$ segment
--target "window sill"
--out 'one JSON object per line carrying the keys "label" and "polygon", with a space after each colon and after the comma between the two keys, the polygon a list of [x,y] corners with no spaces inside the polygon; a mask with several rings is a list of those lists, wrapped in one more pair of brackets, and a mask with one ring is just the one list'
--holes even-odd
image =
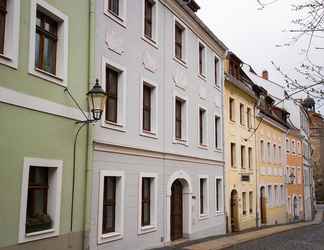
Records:
{"label": "window sill", "polygon": [[199,73],[198,72],[198,77],[202,80],[206,82],[207,80],[206,76]]}
{"label": "window sill", "polygon": [[115,232],[113,233],[112,233],[101,235],[98,243],[101,244],[113,241],[122,239],[123,237],[123,235],[121,233]]}
{"label": "window sill", "polygon": [[66,87],[67,86],[63,78],[45,71],[37,68],[33,68],[29,73],[32,75],[48,81],[64,87]]}
{"label": "window sill", "polygon": [[216,211],[216,216],[220,216],[225,215],[225,213],[221,211]]}
{"label": "window sill", "polygon": [[218,84],[217,86],[215,82],[214,84],[214,87],[216,90],[221,91],[221,85]]}
{"label": "window sill", "polygon": [[45,230],[31,233],[24,234],[26,235],[22,238],[24,239],[19,240],[19,243],[23,243],[32,241],[39,240],[47,238],[55,237],[58,236],[58,232],[55,231],[55,229],[47,229],[49,230]]}
{"label": "window sill", "polygon": [[140,228],[138,234],[139,235],[141,235],[154,232],[157,231],[157,227],[154,225],[148,225],[150,226],[145,226]]}
{"label": "window sill", "polygon": [[159,49],[158,45],[156,41],[147,37],[144,35],[141,37],[141,39],[156,49]]}
{"label": "window sill", "polygon": [[207,220],[209,217],[209,215],[207,214],[199,214],[199,219],[202,220]]}
{"label": "window sill", "polygon": [[204,150],[208,150],[208,145],[199,144],[198,147],[199,148]]}
{"label": "window sill", "polygon": [[105,128],[110,129],[121,132],[126,132],[125,125],[111,122],[107,121],[103,121],[102,125],[101,126]]}
{"label": "window sill", "polygon": [[110,11],[108,10],[104,10],[104,14],[113,21],[121,26],[121,27],[126,28],[127,28],[125,19],[121,18],[121,17],[116,15]]}
{"label": "window sill", "polygon": [[14,65],[13,59],[3,54],[0,54],[0,64],[2,64],[11,68],[16,69],[18,68],[17,65]]}
{"label": "window sill", "polygon": [[146,131],[144,130],[140,132],[140,135],[144,137],[155,139],[158,139],[157,134],[154,132]]}
{"label": "window sill", "polygon": [[188,147],[189,145],[188,144],[188,140],[176,139],[174,139],[173,142],[173,144],[183,145]]}
{"label": "window sill", "polygon": [[173,60],[181,65],[187,69],[188,67],[187,63],[184,61],[174,56],[173,59]]}
{"label": "window sill", "polygon": [[215,147],[214,152],[221,153],[223,152],[223,149],[219,148],[216,148]]}

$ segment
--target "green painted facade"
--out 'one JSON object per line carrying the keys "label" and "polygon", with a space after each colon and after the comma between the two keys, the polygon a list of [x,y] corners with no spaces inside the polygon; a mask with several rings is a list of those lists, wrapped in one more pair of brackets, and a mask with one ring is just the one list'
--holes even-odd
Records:
{"label": "green painted facade", "polygon": [[[71,231],[71,214],[73,171],[73,150],[75,134],[79,126],[74,119],[38,111],[28,107],[28,103],[23,107],[5,103],[0,99],[0,217],[0,249],[79,249],[83,237],[75,237],[74,234],[83,234],[85,219],[86,179],[86,169],[88,157],[88,132],[87,127],[83,128],[78,138],[76,157],[76,165],[73,228],[73,235]],[[59,236],[51,239],[46,239],[28,243],[18,244],[21,192],[24,157],[60,160],[64,162],[63,168]],[[86,94],[88,90],[89,74],[89,21],[90,0],[71,1],[61,0],[43,0],[59,10],[69,17],[68,36],[68,75],[67,86],[71,91],[73,95],[81,105],[84,110],[87,106]],[[64,87],[32,75],[28,73],[30,29],[30,9],[31,0],[20,0],[20,23],[18,69],[14,69],[0,63],[0,87],[10,89],[27,95],[36,97],[70,107],[74,107],[72,100],[64,91]],[[45,247],[39,242],[51,242]],[[65,240],[70,233],[71,239]]]}

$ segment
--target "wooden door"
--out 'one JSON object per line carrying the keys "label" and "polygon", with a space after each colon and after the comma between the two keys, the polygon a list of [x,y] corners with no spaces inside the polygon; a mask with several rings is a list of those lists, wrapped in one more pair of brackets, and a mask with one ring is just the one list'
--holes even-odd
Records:
{"label": "wooden door", "polygon": [[232,232],[234,232],[239,231],[238,220],[238,198],[237,193],[234,189],[231,194],[231,228]]}
{"label": "wooden door", "polygon": [[266,203],[267,201],[265,195],[265,189],[261,189],[260,205],[261,215],[261,224],[267,224],[266,207]]}
{"label": "wooden door", "polygon": [[172,241],[183,238],[183,198],[182,193],[182,191],[183,193],[181,181],[177,180],[173,183],[171,190],[172,194],[171,195],[171,239]]}

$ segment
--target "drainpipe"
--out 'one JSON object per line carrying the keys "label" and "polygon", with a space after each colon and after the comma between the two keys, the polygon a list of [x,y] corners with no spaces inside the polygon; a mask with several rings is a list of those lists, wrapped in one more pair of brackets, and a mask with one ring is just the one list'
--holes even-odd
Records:
{"label": "drainpipe", "polygon": [[[255,131],[254,138],[254,145],[255,151],[254,149],[255,155],[255,161],[254,159],[255,165],[255,171],[256,193],[255,197],[256,196],[255,200],[256,204],[256,227],[259,228],[261,224],[259,223],[260,219],[260,215],[261,213],[259,209],[259,203],[261,196],[261,192],[259,195],[258,178],[258,174],[259,168],[258,170],[257,153],[257,134]],[[256,123],[256,112],[257,104],[254,104],[254,126]]]}
{"label": "drainpipe", "polygon": [[[93,161],[93,138],[94,134],[93,129],[94,131],[93,125],[89,124],[87,127],[87,157],[85,182],[86,188],[85,186],[84,212],[83,231],[84,229],[83,245],[83,249],[89,249],[90,238],[91,222],[91,203],[92,181],[93,171],[92,167]],[[88,59],[89,63],[88,68],[88,85],[89,83],[88,89],[91,90],[91,83],[95,81],[95,32],[96,28],[95,15],[95,8],[96,0],[89,0],[89,42]]]}

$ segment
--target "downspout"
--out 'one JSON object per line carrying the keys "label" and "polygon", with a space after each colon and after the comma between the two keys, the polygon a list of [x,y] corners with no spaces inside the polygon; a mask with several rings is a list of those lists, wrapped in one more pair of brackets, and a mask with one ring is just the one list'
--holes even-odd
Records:
{"label": "downspout", "polygon": [[[85,207],[84,214],[84,222],[83,228],[84,232],[83,243],[83,249],[89,249],[90,238],[91,222],[91,200],[92,182],[93,170],[92,166],[93,160],[93,148],[94,150],[93,144],[94,130],[92,125],[87,125],[87,134],[88,138],[87,143],[87,158],[85,178],[86,178],[85,183],[86,187],[85,190],[84,209]],[[96,29],[95,14],[95,8],[96,0],[89,0],[89,41],[88,62],[89,62],[88,69],[88,84],[89,84],[88,88],[90,91],[91,83],[95,81],[95,33]]]}
{"label": "downspout", "polygon": [[[261,198],[261,192],[259,195],[258,178],[258,174],[259,172],[257,158],[257,135],[255,131],[254,138],[254,145],[255,151],[254,149],[255,158],[254,156],[255,168],[255,172],[256,194],[255,203],[256,201],[256,227],[259,228],[261,224],[261,222],[259,225],[261,210],[260,212],[259,206],[259,202]],[[254,106],[254,126],[256,123],[256,114],[257,102]]]}

